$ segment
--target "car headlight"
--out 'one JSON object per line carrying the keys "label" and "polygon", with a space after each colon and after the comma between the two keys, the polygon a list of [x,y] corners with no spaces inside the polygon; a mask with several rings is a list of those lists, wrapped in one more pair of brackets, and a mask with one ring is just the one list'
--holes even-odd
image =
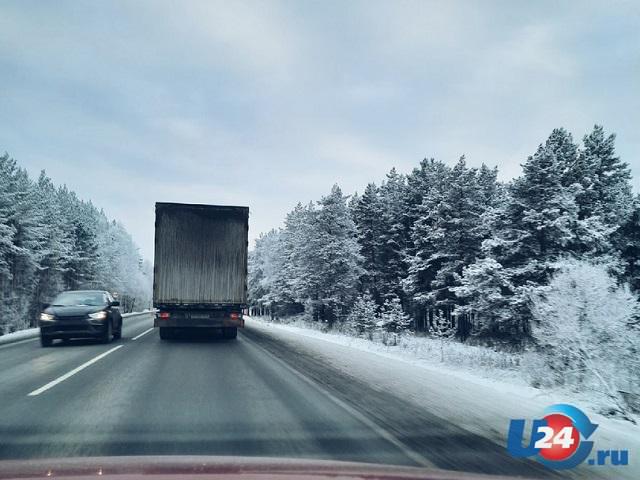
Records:
{"label": "car headlight", "polygon": [[90,318],[100,320],[105,319],[107,316],[107,312],[103,311],[98,311],[100,312],[97,312],[90,314],[89,315]]}
{"label": "car headlight", "polygon": [[54,315],[46,313],[41,313],[40,318],[41,321],[51,321],[55,319]]}

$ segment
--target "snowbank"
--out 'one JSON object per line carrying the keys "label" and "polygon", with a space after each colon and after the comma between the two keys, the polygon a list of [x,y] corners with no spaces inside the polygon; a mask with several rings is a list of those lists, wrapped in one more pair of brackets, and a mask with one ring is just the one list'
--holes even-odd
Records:
{"label": "snowbank", "polygon": [[5,344],[17,342],[19,341],[36,337],[39,335],[39,328],[31,328],[10,333],[0,336],[0,345]]}

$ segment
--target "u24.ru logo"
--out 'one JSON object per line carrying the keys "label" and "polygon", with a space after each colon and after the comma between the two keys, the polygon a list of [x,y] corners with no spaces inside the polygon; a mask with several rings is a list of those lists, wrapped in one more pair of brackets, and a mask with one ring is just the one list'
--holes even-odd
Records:
{"label": "u24.ru logo", "polygon": [[512,419],[510,423],[507,442],[507,448],[510,454],[515,457],[533,457],[539,462],[552,469],[566,469],[573,468],[585,461],[590,465],[628,465],[628,450],[597,450],[595,456],[588,459],[594,447],[594,443],[591,437],[596,430],[598,425],[591,422],[587,416],[579,409],[569,404],[556,404],[545,409],[543,418],[533,420],[531,427],[531,439],[528,446],[523,446],[523,442],[526,423],[524,419]]}

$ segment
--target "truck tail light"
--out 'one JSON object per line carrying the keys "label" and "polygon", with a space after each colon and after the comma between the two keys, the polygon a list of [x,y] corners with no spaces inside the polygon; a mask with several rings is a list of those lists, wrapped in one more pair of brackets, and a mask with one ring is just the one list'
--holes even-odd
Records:
{"label": "truck tail light", "polygon": [[239,313],[234,312],[230,314],[230,318],[233,320],[237,320],[242,317],[241,316]]}
{"label": "truck tail light", "polygon": [[159,312],[158,317],[163,320],[165,320],[169,319],[170,315],[169,312]]}

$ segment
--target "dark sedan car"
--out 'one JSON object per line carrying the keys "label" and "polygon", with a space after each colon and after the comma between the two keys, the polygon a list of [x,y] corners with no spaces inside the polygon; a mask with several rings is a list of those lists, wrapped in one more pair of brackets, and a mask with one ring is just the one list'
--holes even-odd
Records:
{"label": "dark sedan car", "polygon": [[44,347],[50,346],[54,339],[89,338],[97,338],[106,344],[113,338],[117,339],[121,337],[122,329],[122,317],[118,308],[119,302],[114,300],[109,292],[96,290],[79,290],[60,293],[44,310],[40,316],[39,321],[41,344]]}

